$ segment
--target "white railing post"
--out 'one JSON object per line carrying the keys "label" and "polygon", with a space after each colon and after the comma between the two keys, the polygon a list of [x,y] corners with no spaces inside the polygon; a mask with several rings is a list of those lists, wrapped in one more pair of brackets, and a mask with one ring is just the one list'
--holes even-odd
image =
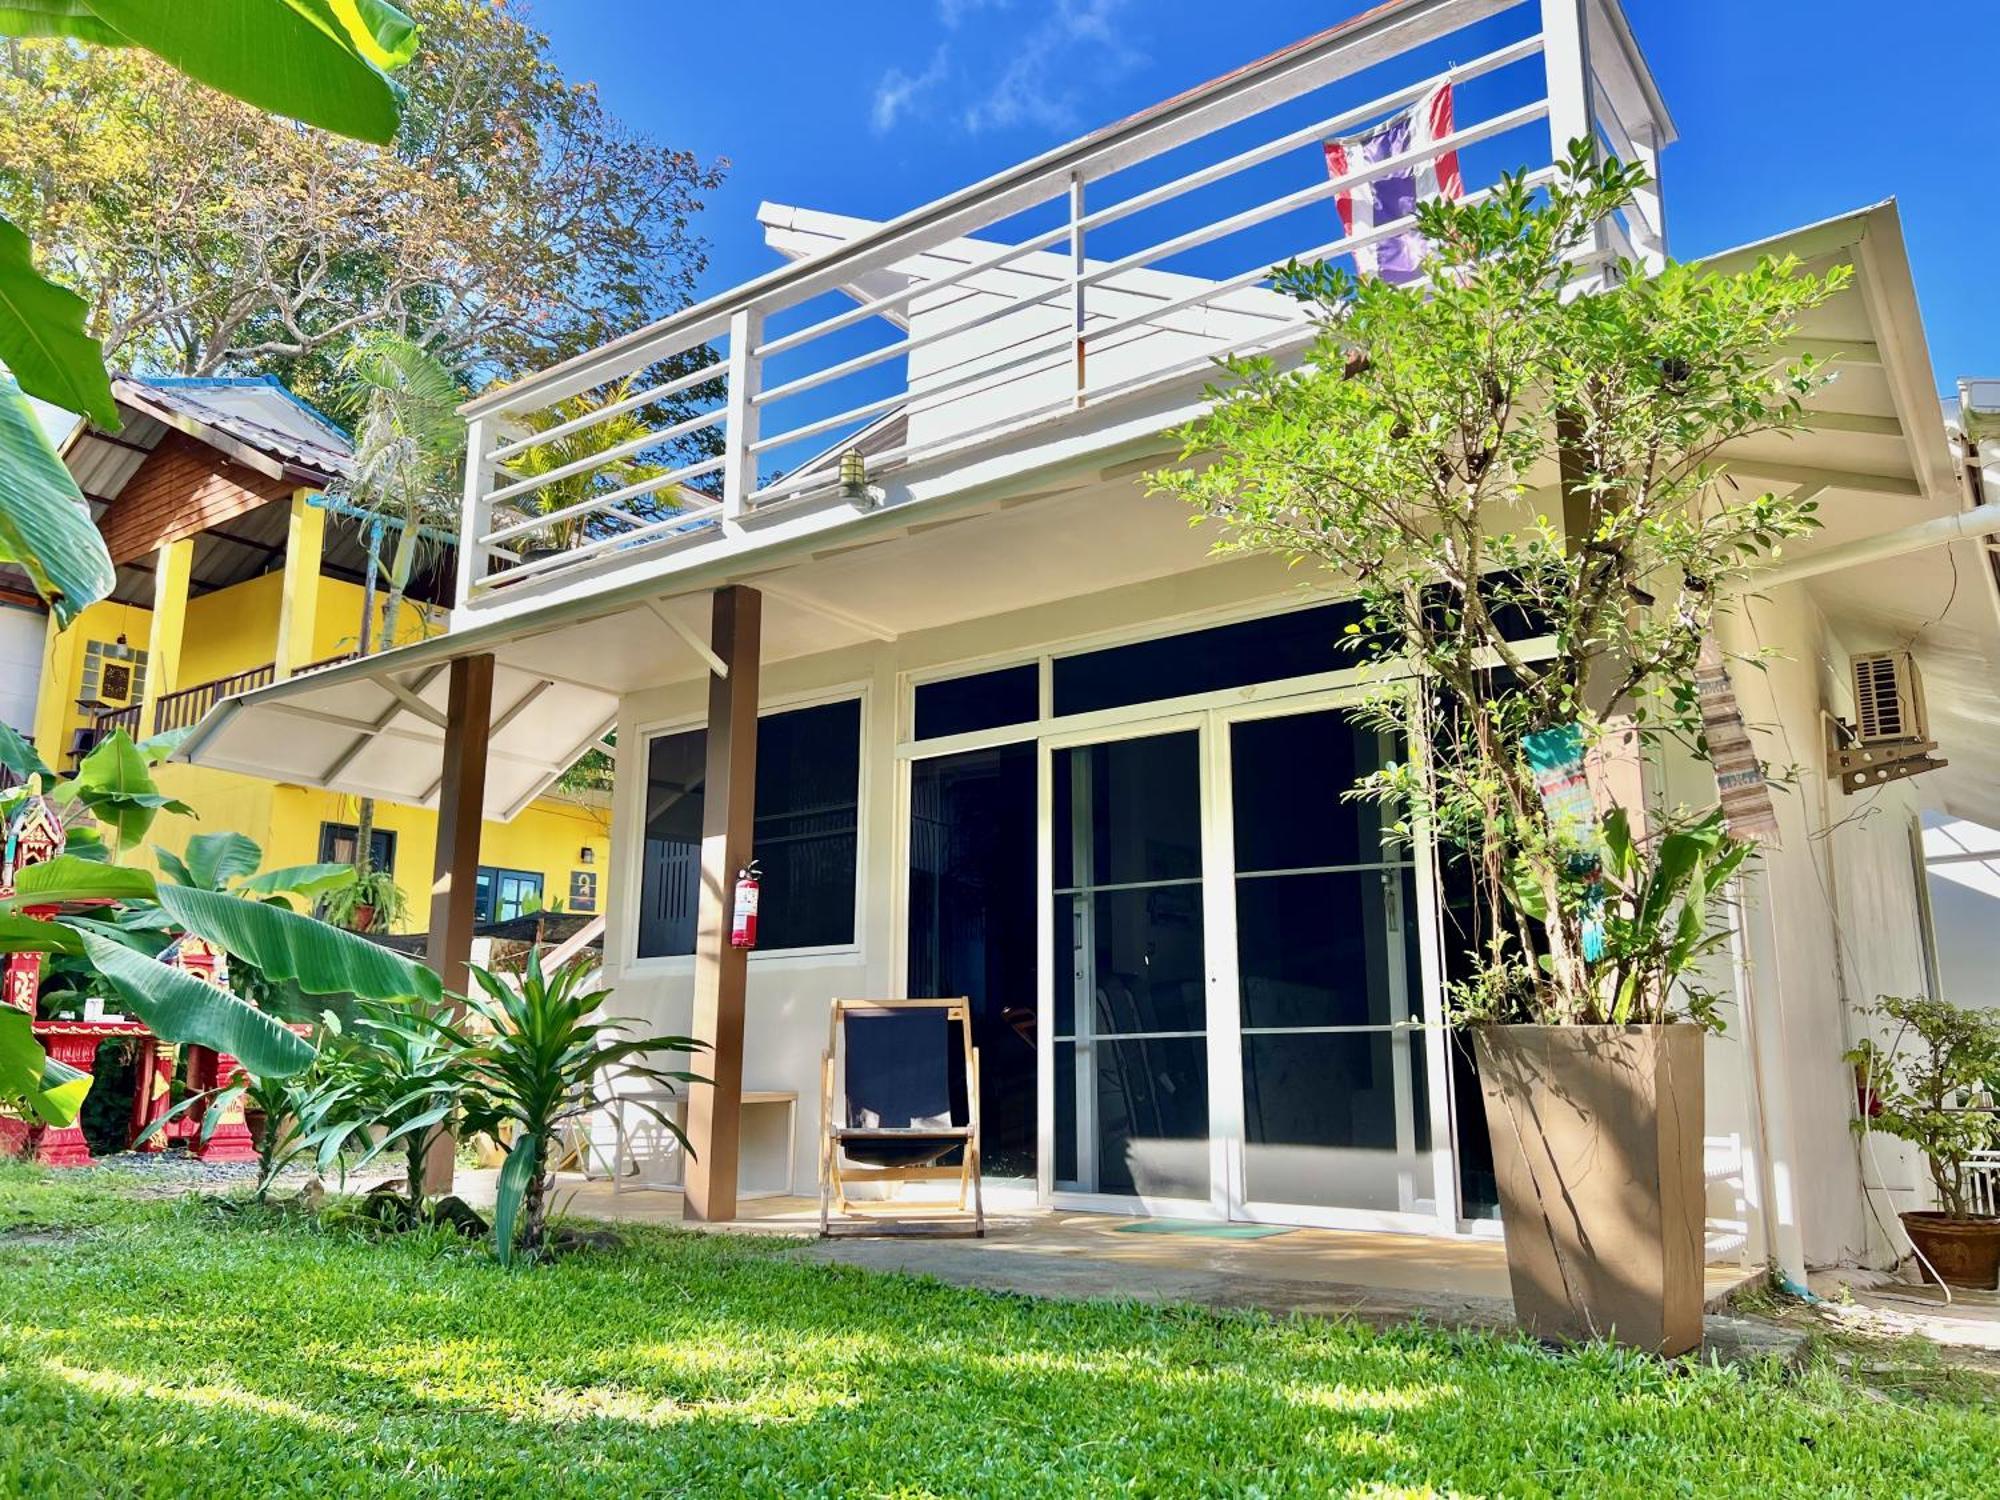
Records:
{"label": "white railing post", "polygon": [[457,561],[457,578],[453,612],[464,610],[471,601],[475,585],[486,577],[489,551],[482,539],[491,528],[491,506],[487,498],[492,488],[493,417],[479,414],[468,420],[467,454]]}
{"label": "white railing post", "polygon": [[1085,184],[1081,172],[1071,172],[1069,183],[1070,245],[1070,269],[1074,362],[1074,406],[1080,410],[1085,403],[1086,361],[1087,289],[1083,279],[1086,269],[1085,228],[1083,222],[1085,214]]}
{"label": "white railing post", "polygon": [[[1598,149],[1587,9],[1592,0],[1540,0],[1552,163],[1566,162],[1570,141],[1584,139]],[[1604,249],[1605,239],[1601,227],[1593,227],[1591,242],[1585,249],[1586,254]]]}
{"label": "white railing post", "polygon": [[748,498],[757,488],[756,454],[751,450],[758,440],[759,408],[755,399],[760,383],[760,362],[755,351],[762,338],[762,312],[747,306],[732,313],[728,336],[726,414],[723,430],[725,453],[721,526],[725,536],[740,535]]}
{"label": "white railing post", "polygon": [[1641,252],[1650,269],[1657,272],[1664,266],[1668,253],[1667,232],[1664,215],[1664,203],[1659,164],[1658,132],[1650,123],[1632,133],[1634,153],[1640,165],[1645,166],[1649,181],[1635,193],[1632,208],[1644,231]]}

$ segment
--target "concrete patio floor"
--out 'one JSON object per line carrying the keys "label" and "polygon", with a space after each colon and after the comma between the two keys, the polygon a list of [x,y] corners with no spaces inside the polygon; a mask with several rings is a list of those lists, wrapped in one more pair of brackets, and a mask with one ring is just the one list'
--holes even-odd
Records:
{"label": "concrete patio floor", "polygon": [[[715,1233],[753,1233],[798,1238],[802,1257],[875,1270],[932,1276],[946,1283],[1067,1300],[1112,1297],[1361,1319],[1379,1325],[1416,1318],[1459,1327],[1508,1328],[1513,1323],[1504,1248],[1498,1240],[1448,1240],[1388,1233],[1290,1228],[1256,1239],[1221,1238],[1197,1232],[1156,1232],[1160,1221],[1049,1209],[989,1209],[986,1237],[905,1234],[819,1238],[817,1198],[783,1197],[748,1199],[731,1225],[686,1225],[679,1192],[668,1190],[612,1191],[612,1184],[563,1173],[554,1200],[560,1213],[607,1222],[651,1223]],[[1763,1274],[1733,1262],[1708,1267],[1709,1308],[1718,1311],[1732,1292]],[[456,1190],[477,1207],[491,1203],[495,1171],[461,1171]]]}

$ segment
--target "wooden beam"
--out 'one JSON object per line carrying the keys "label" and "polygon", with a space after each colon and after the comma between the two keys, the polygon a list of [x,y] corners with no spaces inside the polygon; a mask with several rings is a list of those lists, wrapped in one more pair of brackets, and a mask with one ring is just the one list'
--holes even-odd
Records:
{"label": "wooden beam", "polygon": [[[426,959],[448,990],[464,990],[470,982],[467,970],[475,922],[475,898],[484,800],[487,744],[495,659],[485,653],[456,658],[449,665],[449,711],[443,753],[443,784],[439,801]],[[454,1142],[442,1131],[431,1143],[426,1162],[426,1181],[432,1192],[448,1190],[452,1179]]]}
{"label": "wooden beam", "polygon": [[692,1221],[723,1222],[736,1217],[748,952],[729,943],[735,876],[750,861],[753,836],[762,598],[751,588],[733,586],[717,590],[713,598],[711,644],[729,670],[710,677],[692,1034],[708,1048],[693,1059],[693,1067],[711,1082],[691,1085],[686,1116],[690,1156],[685,1173],[684,1216]]}
{"label": "wooden beam", "polygon": [[1836,470],[1724,453],[1720,458],[1720,467],[1727,474],[1750,476],[1801,486],[1817,485],[1825,489],[1903,497],[1917,497],[1924,492],[1916,478]]}
{"label": "wooden beam", "polygon": [[450,728],[448,716],[430,704],[390,674],[385,673],[378,680],[399,702],[408,711],[440,728]]}

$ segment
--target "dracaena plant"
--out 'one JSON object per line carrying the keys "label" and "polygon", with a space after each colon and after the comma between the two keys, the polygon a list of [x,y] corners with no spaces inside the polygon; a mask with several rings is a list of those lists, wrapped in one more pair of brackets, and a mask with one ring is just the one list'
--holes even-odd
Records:
{"label": "dracaena plant", "polygon": [[[623,1094],[625,1104],[649,1115],[687,1147],[681,1128],[662,1106],[676,1085],[699,1081],[697,1075],[650,1060],[668,1053],[694,1054],[703,1044],[683,1036],[639,1034],[633,1025],[601,1014],[609,992],[591,988],[596,965],[582,955],[551,972],[544,969],[538,948],[531,951],[522,974],[510,976],[473,966],[477,991],[466,998],[483,1034],[459,1027],[443,1028],[470,1056],[473,1083],[466,1096],[465,1125],[499,1143],[511,1134],[497,1186],[494,1225],[496,1254],[506,1264],[518,1250],[533,1257],[543,1250],[550,1193],[564,1129],[598,1108],[606,1096]],[[635,1084],[647,1091],[636,1098],[628,1092]]]}
{"label": "dracaena plant", "polygon": [[[1545,731],[1570,734],[1588,755],[1616,729],[1706,755],[1692,670],[1724,598],[1761,561],[1816,524],[1810,502],[1739,487],[1725,475],[1721,450],[1747,435],[1792,429],[1826,375],[1812,357],[1787,352],[1801,317],[1847,285],[1846,269],[1808,275],[1787,258],[1724,273],[1686,265],[1605,267],[1589,254],[1595,227],[1630,202],[1646,174],[1576,142],[1545,195],[1518,174],[1480,200],[1424,202],[1416,218],[1430,249],[1423,281],[1400,286],[1323,264],[1281,266],[1274,282],[1302,302],[1317,327],[1302,363],[1233,359],[1207,413],[1184,431],[1182,463],[1152,481],[1220,527],[1218,551],[1270,551],[1335,573],[1359,606],[1349,638],[1374,687],[1369,711],[1414,752],[1367,779],[1358,790],[1391,803],[1394,835],[1428,829],[1468,867],[1490,946],[1470,985],[1484,1013],[1560,1024],[1655,1018],[1705,944],[1684,939],[1683,922],[1707,936],[1715,911],[1707,875],[1698,887],[1662,868],[1700,841],[1704,871],[1734,870],[1731,837],[1694,814],[1673,813],[1608,857],[1600,836],[1545,808],[1525,742]],[[1673,888],[1671,932],[1658,922],[1661,878]],[[1547,637],[1553,650],[1524,652],[1523,635]]]}

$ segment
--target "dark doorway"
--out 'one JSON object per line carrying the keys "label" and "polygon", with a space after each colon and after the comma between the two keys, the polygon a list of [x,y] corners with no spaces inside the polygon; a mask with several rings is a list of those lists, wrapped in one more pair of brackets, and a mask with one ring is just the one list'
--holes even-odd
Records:
{"label": "dark doorway", "polygon": [[980,1068],[983,1169],[990,1176],[1034,1178],[1036,1167],[1036,750],[1025,742],[919,760],[912,767],[907,993],[912,997],[969,997]]}

